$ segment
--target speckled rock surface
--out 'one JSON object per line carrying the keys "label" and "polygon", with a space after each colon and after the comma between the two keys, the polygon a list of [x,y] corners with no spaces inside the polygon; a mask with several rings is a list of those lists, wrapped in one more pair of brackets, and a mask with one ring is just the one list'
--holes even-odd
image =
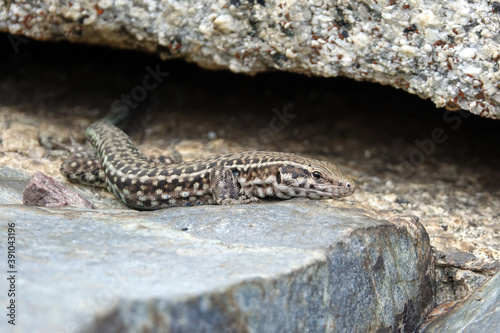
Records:
{"label": "speckled rock surface", "polygon": [[[413,332],[434,304],[432,266],[429,238],[422,226],[415,218],[396,218],[391,221],[376,220],[367,216],[361,210],[333,208],[322,202],[306,200],[239,206],[208,206],[141,212],[120,209],[95,211],[71,208],[35,208],[16,205],[1,205],[0,209],[2,234],[6,233],[7,223],[15,224],[16,235],[17,291],[18,320],[15,328],[20,332],[102,332],[185,331],[194,332],[245,331],[329,331],[333,326],[337,330],[374,331],[399,329],[403,332]],[[6,279],[1,279],[0,287],[6,291]],[[0,251],[6,253],[6,242],[1,242]]]}
{"label": "speckled rock surface", "polygon": [[[156,52],[164,58],[181,57],[209,68],[225,68],[235,72],[253,73],[271,70],[280,70],[329,77],[341,75],[360,80],[367,80],[393,86],[432,100],[439,107],[467,110],[485,117],[498,118],[500,114],[499,30],[500,26],[500,1],[400,1],[392,0],[370,1],[337,1],[334,5],[327,1],[212,0],[208,1],[139,1],[77,0],[75,1],[4,2],[0,6],[0,31],[42,40],[68,40],[72,42],[107,45],[114,47]],[[30,40],[23,37],[10,35],[9,39],[16,53]]]}
{"label": "speckled rock surface", "polygon": [[483,333],[497,333],[500,329],[500,273],[497,273],[482,286],[471,295],[467,299],[457,303],[448,313],[438,318],[420,331],[422,333],[453,333],[457,332],[470,333],[480,332]]}

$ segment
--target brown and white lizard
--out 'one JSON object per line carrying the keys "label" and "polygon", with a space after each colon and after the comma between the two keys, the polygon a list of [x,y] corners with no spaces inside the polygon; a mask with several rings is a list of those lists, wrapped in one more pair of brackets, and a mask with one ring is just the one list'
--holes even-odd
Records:
{"label": "brown and white lizard", "polygon": [[182,162],[178,160],[166,160],[162,163],[151,161],[137,149],[125,133],[107,121],[99,121],[90,125],[86,132],[87,139],[95,151],[76,151],[61,165],[61,172],[71,180],[88,185],[105,187],[129,207],[142,210],[151,210],[175,206],[189,206],[205,204],[240,204],[254,202],[267,198],[289,199],[295,197],[307,197],[313,199],[323,199],[344,197],[353,194],[356,188],[355,183],[347,177],[332,163],[303,157],[288,153],[253,151],[230,154],[222,154],[189,162]]}

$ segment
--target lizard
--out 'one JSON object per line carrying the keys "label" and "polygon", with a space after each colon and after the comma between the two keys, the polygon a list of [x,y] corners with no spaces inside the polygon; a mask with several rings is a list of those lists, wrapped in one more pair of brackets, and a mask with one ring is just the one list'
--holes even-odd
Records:
{"label": "lizard", "polygon": [[86,131],[86,138],[94,150],[76,149],[62,164],[60,172],[72,181],[87,185],[105,187],[127,206],[139,210],[152,210],[177,206],[190,206],[206,204],[226,205],[251,203],[266,198],[289,199],[295,197],[307,197],[311,199],[323,199],[344,197],[353,194],[356,188],[355,182],[342,173],[334,163],[307,158],[290,153],[262,151],[254,151],[217,155],[188,162],[184,162],[177,156],[158,161],[150,160],[136,148],[127,134],[110,122],[101,120],[90,125]]}

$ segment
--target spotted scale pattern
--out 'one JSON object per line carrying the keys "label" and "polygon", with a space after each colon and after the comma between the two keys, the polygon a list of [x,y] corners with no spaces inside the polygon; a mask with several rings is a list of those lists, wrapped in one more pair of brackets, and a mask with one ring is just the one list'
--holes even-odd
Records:
{"label": "spotted scale pattern", "polygon": [[93,148],[95,153],[86,153],[78,152],[67,159],[61,167],[62,172],[70,179],[87,185],[104,186],[129,207],[142,210],[149,210],[175,206],[189,206],[205,204],[235,204],[255,202],[265,198],[289,199],[295,197],[307,197],[313,199],[324,199],[348,196],[355,192],[355,183],[347,177],[332,163],[307,158],[288,153],[257,151],[215,155],[209,158],[186,162],[167,160],[162,163],[151,161],[138,150],[124,132],[111,124],[102,121],[92,124],[87,130],[87,139]]}

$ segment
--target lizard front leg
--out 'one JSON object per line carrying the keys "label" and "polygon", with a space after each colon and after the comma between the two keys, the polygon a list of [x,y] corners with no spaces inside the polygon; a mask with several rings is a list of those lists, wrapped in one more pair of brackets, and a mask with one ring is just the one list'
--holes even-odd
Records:
{"label": "lizard front leg", "polygon": [[259,201],[259,199],[255,197],[251,197],[246,194],[242,190],[237,178],[239,171],[221,167],[215,167],[210,174],[210,180],[211,188],[214,200],[215,203],[221,205],[230,205],[250,203],[254,203]]}

